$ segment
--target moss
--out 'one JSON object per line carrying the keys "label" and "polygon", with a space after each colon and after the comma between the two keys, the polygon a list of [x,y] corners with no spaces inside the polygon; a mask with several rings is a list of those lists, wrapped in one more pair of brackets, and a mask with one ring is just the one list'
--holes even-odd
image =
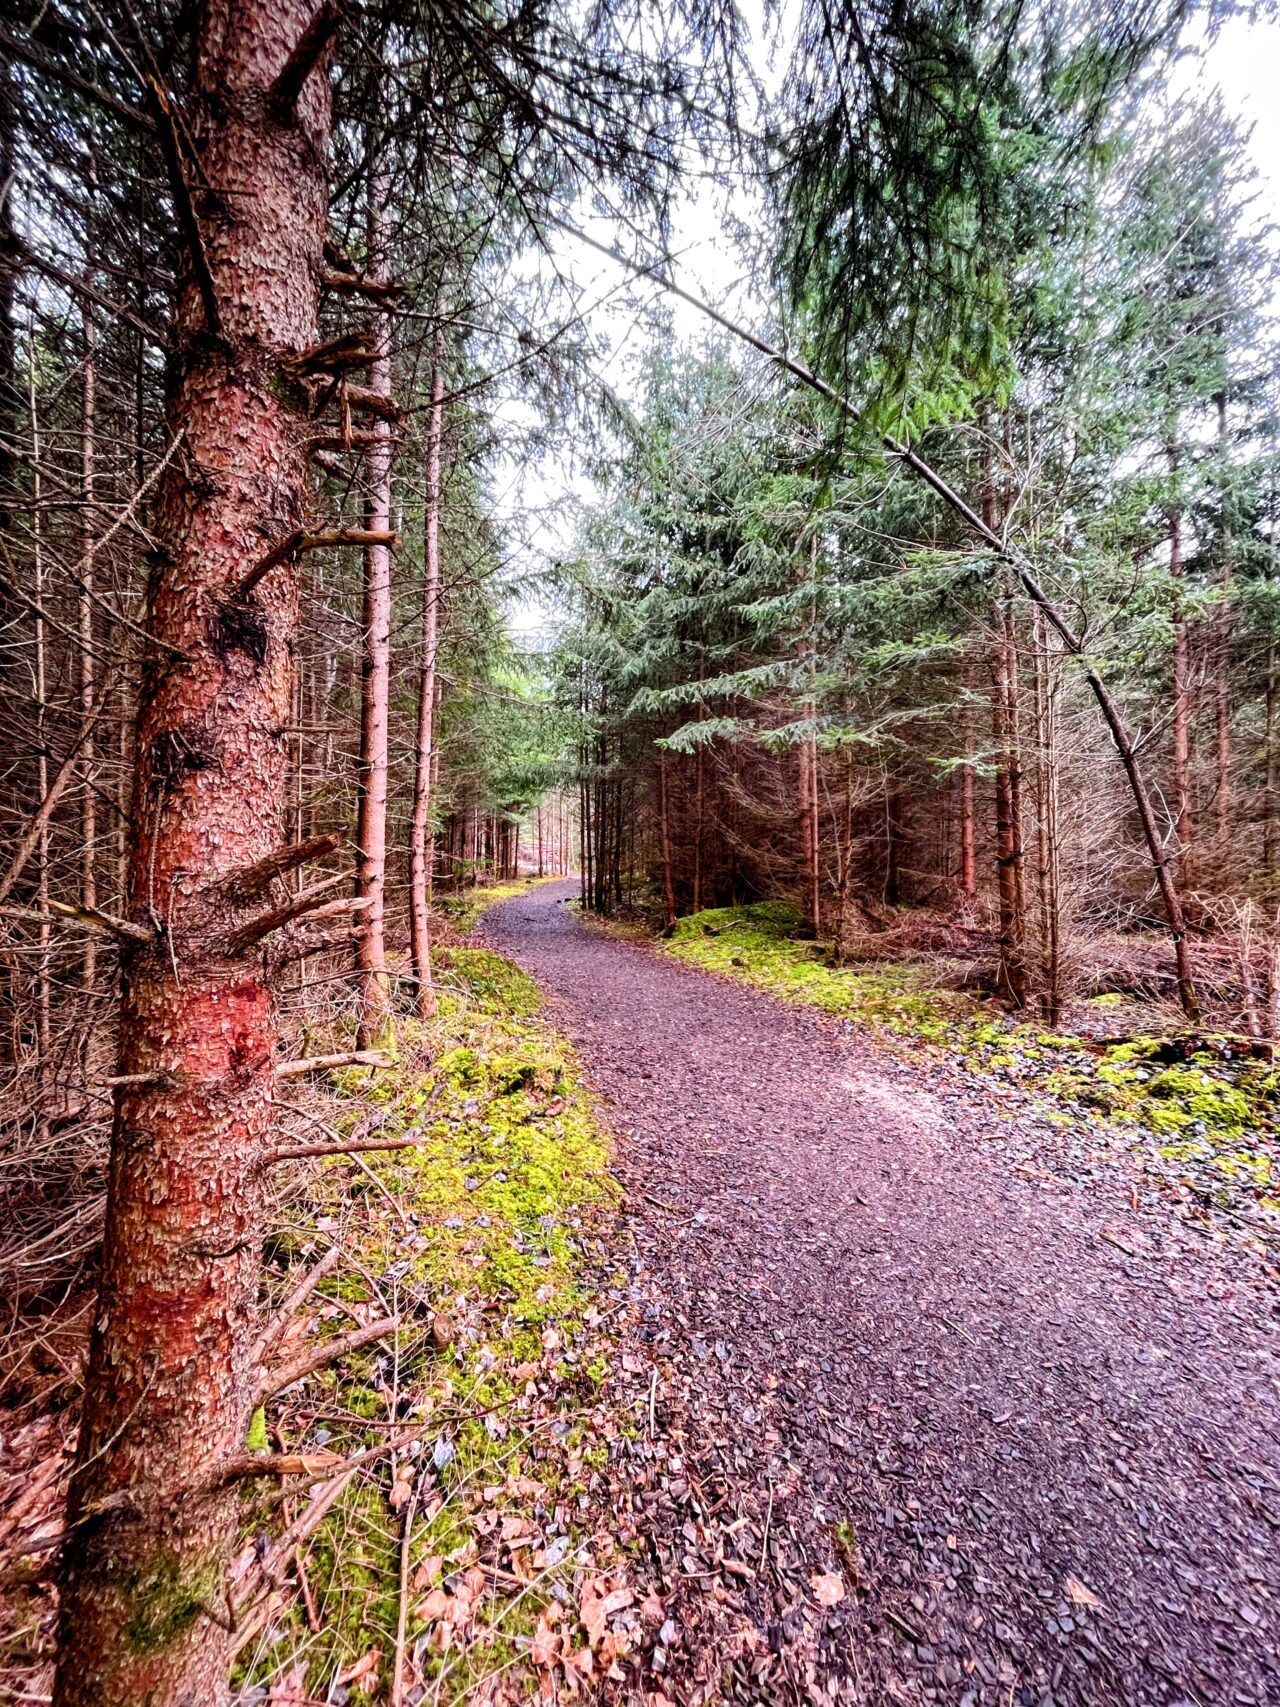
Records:
{"label": "moss", "polygon": [[254,1411],[251,1417],[245,1439],[245,1449],[251,1452],[267,1450],[269,1445],[266,1423],[265,1407],[259,1406]]}
{"label": "moss", "polygon": [[151,1653],[163,1649],[183,1634],[212,1605],[220,1574],[217,1563],[202,1559],[184,1560],[174,1553],[160,1552],[149,1571],[129,1576],[123,1583],[124,1593],[134,1610],[124,1626],[124,1638],[135,1653]]}
{"label": "moss", "polygon": [[[413,1222],[396,1221],[373,1183],[340,1158],[319,1170],[348,1199],[362,1191],[361,1214],[348,1222],[357,1267],[325,1284],[326,1295],[356,1305],[362,1272],[394,1275],[400,1297],[421,1301],[424,1325],[438,1309],[452,1317],[456,1333],[445,1351],[434,1349],[424,1334],[402,1336],[398,1349],[401,1388],[437,1423],[450,1454],[442,1464],[420,1455],[424,1508],[413,1535],[414,1568],[439,1556],[445,1574],[474,1565],[494,1509],[482,1491],[520,1486],[518,1509],[573,1510],[568,1487],[583,1485],[597,1459],[568,1443],[583,1438],[577,1413],[596,1402],[610,1369],[610,1351],[587,1321],[594,1294],[595,1242],[620,1195],[611,1174],[609,1147],[570,1045],[539,1017],[538,989],[512,964],[484,948],[439,950],[439,1013],[433,1021],[403,1020],[401,1063],[377,1076],[342,1074],[345,1130],[358,1124],[376,1103],[390,1138],[409,1131],[422,1137],[416,1147],[361,1158]],[[284,1665],[308,1663],[309,1694],[323,1696],[325,1680],[377,1645],[383,1663],[351,1700],[384,1700],[398,1610],[398,1525],[389,1519],[386,1487],[372,1477],[357,1480],[312,1546],[307,1565],[312,1589],[324,1610],[324,1633],[311,1637],[298,1607],[286,1611],[283,1637],[243,1679],[267,1683]],[[425,1654],[431,1699],[462,1701],[480,1674],[515,1663],[557,1581],[554,1568],[492,1611],[475,1653]],[[372,1348],[310,1378],[331,1409],[376,1425],[387,1413],[386,1353]],[[355,1449],[381,1438],[352,1424],[327,1443]],[[526,1365],[538,1369],[538,1397],[529,1398]],[[328,1213],[319,1192],[315,1213]],[[422,1632],[411,1618],[410,1641]]]}

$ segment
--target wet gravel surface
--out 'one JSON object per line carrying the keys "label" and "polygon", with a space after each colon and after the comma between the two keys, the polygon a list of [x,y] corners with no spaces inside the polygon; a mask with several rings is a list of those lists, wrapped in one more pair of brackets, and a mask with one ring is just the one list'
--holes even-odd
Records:
{"label": "wet gravel surface", "polygon": [[565,904],[577,885],[562,882],[493,909],[482,937],[536,977],[580,1053],[622,1141],[632,1346],[622,1363],[635,1411],[634,1437],[617,1448],[618,1525],[634,1532],[669,1617],[617,1692],[651,1707],[703,1700],[1097,1704],[1280,1703],[1280,1420],[1275,1298],[1230,1252],[1142,1233],[1129,1251],[1109,1242],[1116,1206],[1004,1167],[985,1139],[981,1098],[806,1013],[582,926]]}

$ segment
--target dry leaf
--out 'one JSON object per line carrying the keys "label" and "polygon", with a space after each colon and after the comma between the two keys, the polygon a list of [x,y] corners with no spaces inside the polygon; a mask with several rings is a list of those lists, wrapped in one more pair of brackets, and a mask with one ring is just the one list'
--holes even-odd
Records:
{"label": "dry leaf", "polygon": [[412,1496],[412,1482],[408,1480],[405,1472],[401,1471],[397,1475],[390,1492],[389,1499],[392,1509],[398,1512],[408,1503]]}
{"label": "dry leaf", "polygon": [[272,1683],[268,1697],[269,1707],[304,1707],[307,1698],[305,1689],[306,1667],[304,1666],[287,1675],[278,1678]]}
{"label": "dry leaf", "polygon": [[1086,1585],[1073,1575],[1068,1574],[1065,1579],[1065,1590],[1070,1600],[1078,1607],[1096,1610],[1101,1604],[1100,1600]]}
{"label": "dry leaf", "polygon": [[544,1614],[539,1618],[531,1648],[531,1656],[535,1665],[541,1667],[548,1667],[554,1664],[559,1657],[560,1651],[560,1636],[551,1626],[551,1620]]}
{"label": "dry leaf", "polygon": [[431,1591],[417,1609],[417,1616],[426,1621],[435,1621],[447,1617],[452,1609],[453,1597],[442,1589],[436,1588]]}
{"label": "dry leaf", "polygon": [[349,1685],[368,1677],[376,1670],[381,1657],[381,1649],[375,1646],[351,1665],[338,1674],[334,1681],[337,1686]]}
{"label": "dry leaf", "polygon": [[845,1583],[840,1575],[832,1573],[820,1573],[811,1577],[810,1581],[812,1592],[819,1605],[826,1607],[833,1607],[842,1601],[845,1595]]}

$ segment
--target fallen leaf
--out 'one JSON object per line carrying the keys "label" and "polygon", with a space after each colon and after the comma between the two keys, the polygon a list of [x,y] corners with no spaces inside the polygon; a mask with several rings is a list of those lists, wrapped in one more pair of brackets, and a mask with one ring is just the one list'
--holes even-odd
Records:
{"label": "fallen leaf", "polygon": [[269,1707],[304,1707],[307,1698],[305,1689],[306,1667],[304,1666],[285,1676],[279,1677],[272,1683],[268,1697]]}
{"label": "fallen leaf", "polygon": [[845,1595],[845,1583],[840,1575],[832,1573],[820,1573],[812,1576],[810,1580],[811,1589],[819,1605],[826,1607],[833,1607],[842,1601]]}
{"label": "fallen leaf", "polygon": [[397,1475],[390,1492],[389,1501],[392,1509],[398,1512],[408,1503],[412,1496],[412,1485],[405,1472],[401,1471]]}
{"label": "fallen leaf", "polygon": [[366,1652],[362,1657],[338,1674],[334,1681],[336,1685],[343,1686],[352,1684],[370,1676],[376,1669],[381,1657],[381,1648],[375,1647]]}
{"label": "fallen leaf", "polygon": [[1096,1610],[1101,1604],[1099,1599],[1083,1582],[1069,1573],[1065,1580],[1065,1589],[1069,1598],[1076,1606]]}
{"label": "fallen leaf", "polygon": [[447,1617],[453,1606],[453,1597],[442,1589],[436,1588],[429,1593],[417,1609],[417,1616],[426,1621],[435,1621]]}

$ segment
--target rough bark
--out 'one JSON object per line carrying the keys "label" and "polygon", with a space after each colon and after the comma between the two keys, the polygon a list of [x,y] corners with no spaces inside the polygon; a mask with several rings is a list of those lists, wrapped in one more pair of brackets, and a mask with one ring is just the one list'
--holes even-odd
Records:
{"label": "rough bark", "polygon": [[1222,392],[1217,399],[1218,435],[1222,514],[1219,547],[1219,580],[1220,600],[1214,619],[1215,782],[1214,797],[1215,829],[1220,858],[1229,858],[1233,814],[1232,777],[1231,679],[1233,552],[1231,517],[1230,460],[1226,394]]}
{"label": "rough bark", "polygon": [[666,756],[665,751],[659,749],[659,823],[663,884],[664,910],[664,926],[669,928],[675,924],[677,914],[671,855],[671,845]]}
{"label": "rough bark", "polygon": [[[95,519],[97,359],[94,321],[87,303],[83,308],[84,362],[82,380],[81,479],[81,559],[79,567],[80,589],[78,605],[78,670],[79,708],[82,719],[89,716],[95,697],[93,598],[95,589]],[[95,848],[97,837],[95,740],[91,728],[81,752],[83,783],[81,798],[81,905],[88,910],[97,907],[96,859]],[[82,955],[82,974],[85,990],[92,991],[96,981],[97,945],[92,932],[86,932]]]}
{"label": "rough bark", "polygon": [[[439,535],[444,385],[442,329],[436,330],[427,439],[420,675],[410,853],[410,926],[412,963],[417,984],[417,1006],[422,1017],[430,1017],[436,1010],[430,959],[430,911],[433,841],[430,828],[432,780],[434,760],[434,711],[438,642],[440,578]],[[541,842],[539,838],[539,867],[541,873]]]}
{"label": "rough bark", "polygon": [[[390,992],[385,950],[386,831],[389,763],[391,584],[392,552],[387,544],[365,546],[362,633],[362,685],[357,844],[357,894],[366,901],[358,943],[359,1000],[358,1045],[362,1050],[386,1042],[391,1021]],[[390,533],[392,449],[390,425],[375,416],[366,453],[367,490],[364,525],[369,532]],[[385,174],[374,171],[369,178],[369,271],[377,280],[386,280],[389,227],[389,187]],[[372,336],[375,354],[369,369],[371,390],[389,395],[391,374],[389,330],[385,315],[374,310]]]}
{"label": "rough bark", "polygon": [[[1171,666],[1172,722],[1175,817],[1182,882],[1191,882],[1195,833],[1191,785],[1190,742],[1190,660],[1188,626],[1180,587],[1183,571],[1182,511],[1176,498],[1168,512],[1168,533],[1170,572],[1173,583],[1171,620],[1173,633]],[[1176,476],[1178,464],[1178,446],[1171,444],[1168,450],[1170,472]]]}
{"label": "rough bark", "polygon": [[216,1477],[216,1465],[242,1448],[247,1422],[264,1208],[261,1157],[270,1144],[273,1061],[279,1040],[271,976],[261,949],[230,954],[226,937],[240,917],[227,880],[281,843],[287,803],[286,745],[297,625],[297,577],[282,564],[247,603],[228,604],[228,591],[273,536],[301,521],[306,476],[301,427],[283,400],[282,365],[313,342],[326,220],[330,96],[323,58],[286,124],[268,116],[269,86],[310,21],[310,0],[210,0],[199,15],[193,88],[185,116],[207,178],[224,192],[204,213],[203,243],[220,307],[222,338],[210,337],[200,291],[189,271],[176,304],[168,410],[170,432],[184,434],[184,454],[169,465],[152,526],[160,542],[148,613],[152,637],[139,706],[127,906],[131,921],[152,931],[152,941],[125,943],[119,1089],[111,1152],[106,1235],[64,1556],[56,1707],[205,1707],[227,1696],[226,1559],[238,1515],[239,1493]]}

